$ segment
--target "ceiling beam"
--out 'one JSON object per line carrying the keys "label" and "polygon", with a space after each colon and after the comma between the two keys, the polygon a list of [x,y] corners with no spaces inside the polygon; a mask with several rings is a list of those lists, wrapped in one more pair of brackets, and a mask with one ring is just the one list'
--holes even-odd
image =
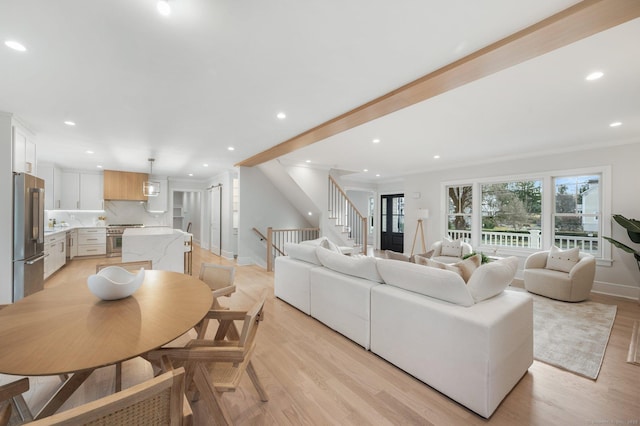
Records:
{"label": "ceiling beam", "polygon": [[382,96],[328,121],[240,162],[235,165],[252,167],[279,157],[342,132],[487,76],[565,46],[582,39],[634,19],[640,17],[640,0],[585,0],[525,29],[511,35]]}

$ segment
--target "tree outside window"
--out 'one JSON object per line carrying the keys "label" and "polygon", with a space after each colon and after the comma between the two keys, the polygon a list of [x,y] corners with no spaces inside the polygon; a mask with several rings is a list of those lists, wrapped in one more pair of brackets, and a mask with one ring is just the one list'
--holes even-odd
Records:
{"label": "tree outside window", "polygon": [[559,247],[564,249],[578,247],[583,251],[594,254],[599,254],[598,240],[600,233],[600,223],[599,219],[601,210],[600,175],[582,175],[584,176],[554,177],[555,200],[554,217],[554,243]]}
{"label": "tree outside window", "polygon": [[518,247],[539,248],[541,236],[542,190],[542,180],[523,180],[482,185],[482,244],[491,245]]}
{"label": "tree outside window", "polygon": [[447,186],[448,198],[448,226],[449,234],[453,239],[462,238],[469,242],[471,238],[472,201],[472,185],[461,185],[459,186]]}

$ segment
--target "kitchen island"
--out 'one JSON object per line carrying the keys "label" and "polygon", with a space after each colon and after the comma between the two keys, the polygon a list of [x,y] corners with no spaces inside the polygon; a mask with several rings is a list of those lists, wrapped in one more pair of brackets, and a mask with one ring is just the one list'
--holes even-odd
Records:
{"label": "kitchen island", "polygon": [[122,261],[126,262],[151,260],[153,269],[158,270],[165,270],[183,273],[188,272],[185,260],[191,249],[192,234],[187,233],[179,230],[163,227],[156,227],[146,228],[129,228],[124,231],[122,238]]}

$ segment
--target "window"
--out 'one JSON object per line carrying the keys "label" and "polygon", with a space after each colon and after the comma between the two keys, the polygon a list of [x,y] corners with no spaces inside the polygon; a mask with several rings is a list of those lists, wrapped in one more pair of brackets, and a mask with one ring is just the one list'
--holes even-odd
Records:
{"label": "window", "polygon": [[448,198],[448,235],[453,239],[463,238],[466,242],[471,240],[472,204],[472,197],[473,193],[471,185],[464,185],[460,186],[447,186]]}
{"label": "window", "polygon": [[478,251],[519,255],[523,256],[534,251],[548,249],[552,244],[564,249],[578,247],[580,251],[596,256],[602,265],[610,264],[610,245],[601,237],[611,233],[610,221],[600,219],[610,217],[611,166],[603,166],[586,169],[568,170],[502,178],[485,178],[476,180],[444,183],[442,187],[445,217],[441,225],[452,239],[462,238],[471,244]]}
{"label": "window", "polygon": [[601,176],[597,175],[588,175],[564,177],[554,177],[553,182],[554,190],[553,237],[555,245],[563,249],[578,247],[584,252],[599,255],[598,240],[600,233],[599,218],[601,214],[600,184]]}
{"label": "window", "polygon": [[540,248],[542,220],[542,180],[519,180],[509,182],[482,184],[482,230],[481,239],[483,245],[536,248]]}

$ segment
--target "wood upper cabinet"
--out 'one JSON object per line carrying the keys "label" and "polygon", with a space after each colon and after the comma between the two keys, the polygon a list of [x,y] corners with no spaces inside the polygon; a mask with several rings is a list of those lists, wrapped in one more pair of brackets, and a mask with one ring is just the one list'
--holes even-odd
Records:
{"label": "wood upper cabinet", "polygon": [[147,197],[143,195],[143,183],[148,180],[148,174],[144,173],[127,172],[106,170],[104,172],[104,200],[126,200],[147,201]]}

